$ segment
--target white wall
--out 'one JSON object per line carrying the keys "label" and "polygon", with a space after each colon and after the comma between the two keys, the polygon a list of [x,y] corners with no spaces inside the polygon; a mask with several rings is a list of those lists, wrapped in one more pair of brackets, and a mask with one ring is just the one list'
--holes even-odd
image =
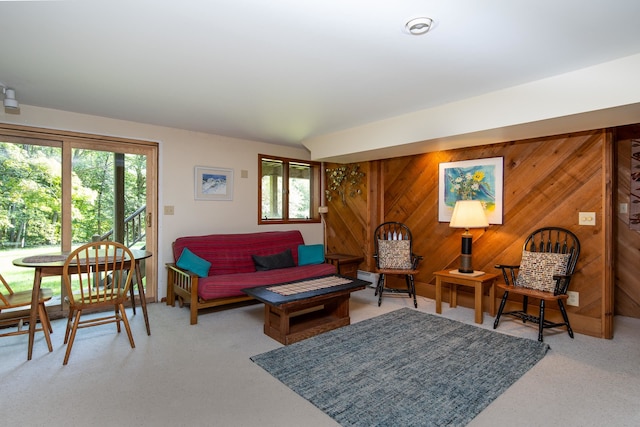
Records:
{"label": "white wall", "polygon": [[[322,224],[295,226],[283,225],[257,226],[258,170],[258,154],[267,154],[305,160],[309,159],[309,152],[303,149],[192,132],[178,129],[156,126],[29,106],[21,105],[20,114],[11,114],[0,111],[0,122],[110,136],[154,141],[159,143],[160,162],[159,167],[159,253],[155,254],[158,264],[158,294],[160,299],[166,295],[166,276],[165,263],[172,262],[171,243],[179,236],[201,234],[301,229],[306,243],[323,243]],[[194,199],[194,166],[206,166],[234,169],[234,201],[202,201]],[[174,216],[163,215],[163,208],[167,205],[174,206]],[[248,171],[248,178],[241,178],[241,170]]]}
{"label": "white wall", "polygon": [[640,112],[640,88],[637,71],[640,67],[640,53],[627,57],[470,98],[374,122],[305,140],[303,144],[310,149],[313,160],[352,162],[409,155],[427,152],[473,146],[637,123]]}

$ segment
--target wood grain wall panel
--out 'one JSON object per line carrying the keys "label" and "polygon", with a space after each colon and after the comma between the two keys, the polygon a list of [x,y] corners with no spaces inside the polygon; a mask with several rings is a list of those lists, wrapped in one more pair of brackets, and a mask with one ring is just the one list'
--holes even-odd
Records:
{"label": "wood grain wall panel", "polygon": [[[638,265],[640,265],[640,232],[629,228],[629,213],[620,213],[617,209],[615,237],[616,247],[616,270],[614,300],[615,314],[640,318],[640,275],[638,275]],[[640,126],[629,126],[620,131],[616,147],[617,161],[617,187],[615,208],[621,203],[626,203],[629,208],[631,187],[630,183],[631,171],[631,148],[633,139],[640,139]]]}
{"label": "wood grain wall panel", "polygon": [[[327,252],[350,254],[362,256],[366,258],[372,256],[362,244],[367,239],[367,235],[369,211],[368,202],[369,195],[367,191],[368,187],[366,179],[371,176],[369,169],[371,161],[360,164],[362,171],[366,174],[366,178],[361,186],[362,194],[355,197],[346,196],[345,200],[346,204],[339,197],[335,197],[330,201],[325,201],[328,208],[328,212],[325,216],[325,232],[327,244]],[[335,168],[338,164],[326,164],[325,168]]]}
{"label": "wood grain wall panel", "polygon": [[[414,251],[424,257],[415,281],[419,294],[433,298],[435,281],[433,271],[458,268],[462,230],[450,228],[448,223],[438,223],[438,179],[440,163],[503,156],[504,164],[504,212],[502,225],[492,225],[485,230],[473,230],[473,265],[474,269],[495,272],[493,266],[498,262],[519,263],[523,241],[530,232],[539,227],[552,225],[565,227],[575,232],[581,240],[582,251],[576,275],[570,289],[580,291],[580,307],[567,307],[575,331],[600,336],[604,273],[602,224],[603,212],[603,150],[606,131],[599,130],[580,133],[409,156],[379,161],[381,177],[376,181],[381,187],[375,197],[369,194],[370,202],[368,209],[383,213],[379,221],[398,221],[406,223],[412,231],[414,238]],[[367,213],[362,211],[364,205],[349,203],[353,210],[336,208],[340,213],[339,220],[334,224],[329,213],[330,249],[367,247],[361,251],[372,254],[371,236],[377,223],[366,224]],[[582,211],[596,212],[597,222],[596,227],[578,226],[578,213]],[[355,224],[366,225],[360,232],[367,237],[358,244],[347,244],[343,239],[353,237],[354,233],[345,229]],[[463,294],[460,304],[472,304],[472,298],[465,298],[465,288],[460,288]],[[367,259],[362,268],[373,271],[372,259]],[[346,216],[356,217],[356,221],[347,221]],[[558,314],[552,308],[549,313],[552,317]]]}

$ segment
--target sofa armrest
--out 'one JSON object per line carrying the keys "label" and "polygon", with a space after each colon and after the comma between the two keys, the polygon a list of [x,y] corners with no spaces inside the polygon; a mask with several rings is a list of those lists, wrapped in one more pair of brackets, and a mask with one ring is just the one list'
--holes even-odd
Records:
{"label": "sofa armrest", "polygon": [[167,305],[175,306],[175,296],[178,296],[181,307],[185,299],[190,303],[191,316],[191,324],[197,323],[198,282],[198,275],[188,270],[182,269],[174,264],[166,264],[168,272],[167,287]]}

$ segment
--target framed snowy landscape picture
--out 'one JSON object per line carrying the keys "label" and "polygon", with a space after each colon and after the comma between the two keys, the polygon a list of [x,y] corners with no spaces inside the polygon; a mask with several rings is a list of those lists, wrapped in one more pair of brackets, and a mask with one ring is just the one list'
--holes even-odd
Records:
{"label": "framed snowy landscape picture", "polygon": [[195,200],[214,200],[228,201],[233,200],[233,169],[206,167],[195,166]]}

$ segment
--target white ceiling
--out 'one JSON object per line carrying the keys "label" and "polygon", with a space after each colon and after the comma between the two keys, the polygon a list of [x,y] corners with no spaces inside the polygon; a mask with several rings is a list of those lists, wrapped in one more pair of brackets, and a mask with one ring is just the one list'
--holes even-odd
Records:
{"label": "white ceiling", "polygon": [[[640,53],[640,0],[539,0],[535,2],[511,0],[246,0],[146,1],[0,2],[0,81],[16,90],[18,100],[24,104],[280,144],[300,145],[304,140],[384,119],[461,100]],[[405,21],[416,16],[429,16],[435,21],[432,30],[424,36],[409,36],[404,29]]]}

